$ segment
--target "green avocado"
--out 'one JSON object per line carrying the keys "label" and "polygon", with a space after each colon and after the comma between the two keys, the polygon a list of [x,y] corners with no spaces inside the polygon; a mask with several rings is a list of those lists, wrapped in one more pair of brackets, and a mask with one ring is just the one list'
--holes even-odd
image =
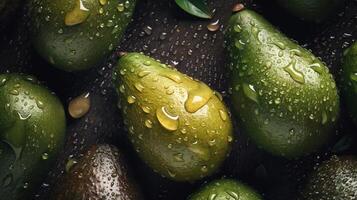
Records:
{"label": "green avocado", "polygon": [[334,156],[329,160],[324,162],[316,167],[316,170],[312,173],[307,185],[303,194],[303,200],[348,200],[357,199],[357,160],[355,156],[344,156],[340,157]]}
{"label": "green avocado", "polygon": [[293,15],[307,21],[316,22],[318,23],[326,19],[337,12],[342,5],[344,5],[345,0],[276,0],[281,6]]}
{"label": "green avocado", "polygon": [[344,52],[343,70],[342,77],[342,89],[344,100],[347,104],[348,110],[352,118],[356,125],[357,125],[357,106],[356,102],[357,98],[357,42],[356,42],[349,48]]}
{"label": "green avocado", "polygon": [[176,181],[193,181],[208,176],[217,170],[228,155],[230,151],[233,138],[232,125],[229,113],[220,96],[217,92],[212,91],[210,87],[203,83],[179,72],[167,65],[161,63],[154,59],[138,53],[129,53],[121,57],[114,71],[114,81],[119,97],[119,105],[123,115],[125,123],[129,131],[128,135],[134,148],[142,159],[155,171],[166,177]]}
{"label": "green avocado", "polygon": [[0,178],[1,182],[0,192],[2,200],[20,200],[27,199],[30,194],[41,184],[64,141],[65,131],[65,115],[63,107],[58,98],[45,88],[39,84],[32,76],[13,74],[1,74],[0,79],[0,117]]}
{"label": "green avocado", "polygon": [[123,154],[114,146],[104,144],[102,145],[95,145],[88,149],[84,156],[77,161],[72,159],[67,162],[65,176],[59,181],[55,188],[55,191],[52,200],[87,200],[91,199],[96,200],[142,200],[143,198],[134,181],[131,176],[132,174]]}
{"label": "green avocado", "polygon": [[321,146],[325,145],[334,134],[334,127],[339,114],[339,98],[335,82],[327,67],[309,51],[303,48],[282,34],[261,16],[253,11],[247,9],[233,15],[230,20],[226,34],[229,57],[229,67],[231,71],[232,103],[244,131],[258,146],[275,155],[291,158],[302,156],[318,150]]}
{"label": "green avocado", "polygon": [[136,0],[31,0],[29,5],[31,22],[30,28],[32,35],[32,40],[35,48],[39,54],[54,66],[65,71],[71,71],[84,70],[96,66],[101,63],[106,56],[111,52],[120,40],[131,18],[136,2]]}
{"label": "green avocado", "polygon": [[250,187],[243,184],[237,181],[227,179],[224,179],[220,180],[214,181],[206,185],[201,189],[190,197],[189,196],[188,200],[262,200],[262,197],[252,189]]}

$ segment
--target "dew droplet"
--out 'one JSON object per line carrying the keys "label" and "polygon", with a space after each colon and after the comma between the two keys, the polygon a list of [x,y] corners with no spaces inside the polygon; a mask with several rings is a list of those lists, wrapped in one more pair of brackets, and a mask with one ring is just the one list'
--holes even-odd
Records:
{"label": "dew droplet", "polygon": [[223,110],[219,110],[219,114],[221,119],[224,121],[228,120],[227,119],[227,113]]}
{"label": "dew droplet", "polygon": [[258,95],[253,85],[248,84],[244,83],[242,86],[243,90],[244,93],[246,97],[247,97],[253,101],[257,103],[258,103]]}
{"label": "dew droplet", "polygon": [[179,121],[178,122],[179,117],[169,113],[166,108],[167,107],[162,107],[156,110],[156,115],[159,122],[164,128],[170,131],[174,131],[178,129]]}
{"label": "dew droplet", "polygon": [[295,68],[296,62],[296,60],[292,60],[292,62],[285,67],[284,68],[285,71],[290,75],[293,80],[301,84],[304,84],[305,82],[305,78],[303,74],[304,73],[302,73]]}
{"label": "dew droplet", "polygon": [[135,96],[128,96],[127,98],[127,102],[130,104],[134,104],[136,101],[136,100]]}
{"label": "dew droplet", "polygon": [[66,14],[65,19],[65,25],[70,26],[72,26],[83,23],[88,17],[90,13],[89,14],[89,9],[86,8],[83,4],[82,0],[77,0],[76,3],[75,7],[71,11]]}
{"label": "dew droplet", "polygon": [[145,126],[148,128],[152,128],[153,126],[153,124],[151,120],[147,119],[145,122]]}
{"label": "dew droplet", "polygon": [[197,88],[189,91],[188,93],[188,97],[185,103],[185,108],[187,112],[191,113],[195,113],[205,105],[206,105],[213,95],[213,91],[205,84],[201,82],[200,81]]}

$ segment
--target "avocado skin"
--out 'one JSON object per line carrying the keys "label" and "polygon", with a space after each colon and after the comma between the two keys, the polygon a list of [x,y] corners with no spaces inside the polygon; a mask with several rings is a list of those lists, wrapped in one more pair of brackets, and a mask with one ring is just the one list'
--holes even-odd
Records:
{"label": "avocado skin", "polygon": [[335,82],[327,67],[311,53],[286,37],[262,17],[253,11],[246,9],[232,16],[226,34],[230,62],[229,67],[232,72],[231,78],[232,92],[232,103],[244,132],[251,137],[258,146],[275,155],[291,158],[299,157],[314,152],[327,143],[332,138],[335,123],[338,118],[339,110],[339,98]]}
{"label": "avocado skin", "polygon": [[354,123],[357,125],[357,106],[356,102],[357,96],[357,43],[354,43],[352,46],[345,51],[343,62],[342,83],[342,89],[344,100],[345,101],[348,108],[348,112],[349,112]]}
{"label": "avocado skin", "polygon": [[210,183],[206,185],[197,192],[187,199],[190,200],[206,200],[210,199],[221,200],[237,200],[235,199],[244,200],[262,200],[262,197],[251,188],[248,186],[237,181],[228,179],[224,179],[220,180],[217,180]]}
{"label": "avocado skin", "polygon": [[342,200],[357,199],[357,160],[355,156],[333,156],[329,160],[324,162],[320,165],[317,168],[311,175],[307,184],[305,190],[303,194],[303,199],[308,200]]}
{"label": "avocado skin", "polygon": [[345,1],[346,0],[276,0],[281,6],[293,15],[303,20],[319,23],[325,20],[333,14],[337,12],[339,8],[341,8]]}
{"label": "avocado skin", "polygon": [[[30,9],[30,27],[32,41],[35,48],[41,56],[55,67],[67,71],[72,71],[85,70],[99,65],[103,60],[115,47],[121,38],[129,22],[137,0],[129,0],[130,4],[125,4],[126,0],[107,0],[103,7],[98,0],[31,0],[29,5]],[[81,23],[76,25],[70,26],[65,26],[65,18],[66,14],[73,10],[77,2],[75,1],[80,1],[85,8],[89,10],[89,17]],[[118,5],[124,5],[128,5],[122,12],[118,11]]]}
{"label": "avocado skin", "polygon": [[[210,175],[216,171],[230,152],[231,144],[233,140],[232,125],[227,109],[216,93],[203,83],[195,80],[151,58],[138,53],[129,53],[120,59],[114,70],[114,82],[119,98],[119,106],[122,112],[125,124],[129,131],[128,135],[131,142],[140,157],[155,171],[164,176],[176,181],[194,181]],[[209,100],[199,109],[194,112],[189,112],[185,106],[189,98],[189,93],[197,91],[210,95]],[[162,111],[168,113],[174,121],[164,118],[159,122]],[[177,123],[177,128],[171,128],[173,123]],[[195,99],[203,97],[198,94]],[[225,115],[224,119],[220,114]]]}
{"label": "avocado skin", "polygon": [[33,190],[39,187],[56,157],[58,150],[62,147],[64,140],[66,124],[64,110],[62,105],[58,98],[41,85],[31,76],[15,74],[1,74],[0,79],[1,83],[0,92],[0,125],[1,132],[0,137],[0,149],[2,153],[0,159],[0,179],[3,185],[0,188],[1,199],[6,200],[21,200],[26,199],[28,195],[32,194]]}
{"label": "avocado skin", "polygon": [[131,176],[132,174],[124,156],[117,148],[111,145],[104,144],[94,145],[87,150],[83,157],[79,159],[77,163],[73,165],[57,185],[52,200],[74,200],[103,199],[107,200],[111,199],[120,200],[142,200],[143,198],[134,181]]}

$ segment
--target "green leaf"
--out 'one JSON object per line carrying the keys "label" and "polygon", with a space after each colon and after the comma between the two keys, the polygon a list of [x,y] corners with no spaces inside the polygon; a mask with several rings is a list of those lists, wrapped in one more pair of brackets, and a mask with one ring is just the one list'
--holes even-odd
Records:
{"label": "green leaf", "polygon": [[197,17],[209,19],[212,18],[212,14],[204,0],[175,0],[177,5],[188,13]]}

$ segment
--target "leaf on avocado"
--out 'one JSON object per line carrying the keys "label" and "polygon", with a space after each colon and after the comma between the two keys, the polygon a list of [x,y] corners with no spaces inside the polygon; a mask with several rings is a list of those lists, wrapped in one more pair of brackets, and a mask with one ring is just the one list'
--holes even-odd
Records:
{"label": "leaf on avocado", "polygon": [[208,19],[212,18],[212,14],[204,0],[175,0],[177,5],[188,13],[197,17]]}

